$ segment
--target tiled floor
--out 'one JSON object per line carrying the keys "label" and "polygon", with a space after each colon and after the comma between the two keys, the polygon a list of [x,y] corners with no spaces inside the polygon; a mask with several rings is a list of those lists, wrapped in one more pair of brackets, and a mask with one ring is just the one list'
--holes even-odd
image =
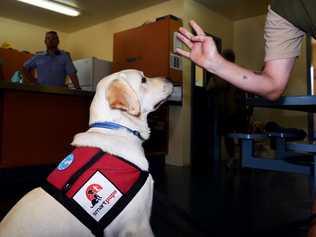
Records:
{"label": "tiled floor", "polygon": [[[191,172],[190,168],[166,166],[164,170],[154,169],[153,175],[156,180],[156,186],[152,216],[152,226],[156,236],[235,236],[281,236],[294,237],[306,236],[306,229],[304,225],[296,225],[297,221],[303,219],[309,215],[310,199],[307,177],[296,175],[263,171],[232,169],[228,170],[223,167],[215,172]],[[40,169],[21,170],[14,174],[1,172],[0,213],[0,218],[4,216],[11,206],[25,193],[39,184],[50,168]]]}

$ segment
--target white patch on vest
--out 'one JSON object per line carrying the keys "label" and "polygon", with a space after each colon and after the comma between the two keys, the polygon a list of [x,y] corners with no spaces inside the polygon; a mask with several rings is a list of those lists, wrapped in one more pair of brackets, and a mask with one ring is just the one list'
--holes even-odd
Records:
{"label": "white patch on vest", "polygon": [[74,200],[90,215],[97,221],[99,221],[113,206],[122,196],[122,194],[104,175],[97,171],[79,190],[73,197]]}

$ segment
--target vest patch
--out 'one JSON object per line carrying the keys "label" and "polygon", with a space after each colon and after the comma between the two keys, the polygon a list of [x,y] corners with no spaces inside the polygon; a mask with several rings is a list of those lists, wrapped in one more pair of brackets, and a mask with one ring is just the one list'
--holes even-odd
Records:
{"label": "vest patch", "polygon": [[90,215],[96,220],[99,221],[113,206],[122,196],[122,194],[104,175],[97,171],[79,190],[74,196],[73,199]]}
{"label": "vest patch", "polygon": [[42,187],[47,192],[57,200],[85,225],[97,236],[103,236],[103,231],[113,220],[129,203],[143,186],[150,172],[141,170],[141,169],[123,158],[106,153],[98,148],[88,147],[79,147],[60,162],[56,168],[50,173]]}
{"label": "vest patch", "polygon": [[74,158],[73,154],[70,154],[62,160],[57,167],[57,169],[61,171],[66,169],[71,165],[74,160]]}

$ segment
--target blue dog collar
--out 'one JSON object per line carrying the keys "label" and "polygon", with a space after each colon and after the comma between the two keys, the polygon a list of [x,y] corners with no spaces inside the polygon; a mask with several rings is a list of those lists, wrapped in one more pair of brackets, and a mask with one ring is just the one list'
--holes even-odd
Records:
{"label": "blue dog collar", "polygon": [[90,125],[90,128],[101,128],[114,129],[118,129],[123,128],[127,130],[129,132],[136,136],[140,139],[144,141],[145,139],[141,136],[140,132],[131,129],[125,126],[116,123],[105,121],[107,122],[97,122]]}

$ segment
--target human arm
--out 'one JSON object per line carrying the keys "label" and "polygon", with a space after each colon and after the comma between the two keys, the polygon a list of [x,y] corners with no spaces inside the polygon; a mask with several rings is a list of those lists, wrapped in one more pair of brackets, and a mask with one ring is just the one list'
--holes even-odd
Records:
{"label": "human arm", "polygon": [[71,80],[75,89],[77,89],[81,90],[81,89],[78,78],[76,73],[77,73],[76,69],[72,61],[70,54],[67,51],[66,69],[67,74]]}
{"label": "human arm", "polygon": [[221,57],[216,63],[213,67],[205,68],[209,71],[213,73],[227,81],[237,87],[243,90],[263,97],[269,100],[276,100],[281,96],[285,89],[287,85],[295,62],[295,58],[281,59],[269,61],[265,63],[263,71],[260,73],[249,70],[238,65],[230,62]]}
{"label": "human arm", "polygon": [[218,53],[215,43],[212,37],[206,36],[203,30],[194,21],[190,21],[190,23],[197,35],[193,35],[183,27],[179,28],[178,38],[188,47],[189,51],[186,51],[178,48],[177,53],[191,60],[195,63],[228,82],[241,89],[264,97],[270,100],[274,100],[280,97],[286,87],[295,61],[295,57],[283,59],[270,60],[266,62],[263,71],[259,74],[226,60]]}
{"label": "human arm", "polygon": [[31,71],[27,69],[27,68],[23,66],[21,70],[21,71],[23,78],[23,82],[36,83],[37,83],[37,79],[32,75]]}
{"label": "human arm", "polygon": [[23,82],[33,83],[37,83],[37,79],[33,76],[32,71],[32,70],[36,68],[37,66],[36,61],[37,63],[37,56],[35,55],[24,63],[21,69],[21,71],[23,78]]}
{"label": "human arm", "polygon": [[69,75],[69,76],[75,88],[76,89],[81,90],[81,89],[78,78],[76,74],[73,74]]}
{"label": "human arm", "polygon": [[37,60],[37,56],[35,55],[24,63],[21,69],[21,71],[23,78],[23,82],[36,83],[37,83],[37,79],[33,76],[32,71],[32,70],[36,68],[37,64],[36,65]]}

